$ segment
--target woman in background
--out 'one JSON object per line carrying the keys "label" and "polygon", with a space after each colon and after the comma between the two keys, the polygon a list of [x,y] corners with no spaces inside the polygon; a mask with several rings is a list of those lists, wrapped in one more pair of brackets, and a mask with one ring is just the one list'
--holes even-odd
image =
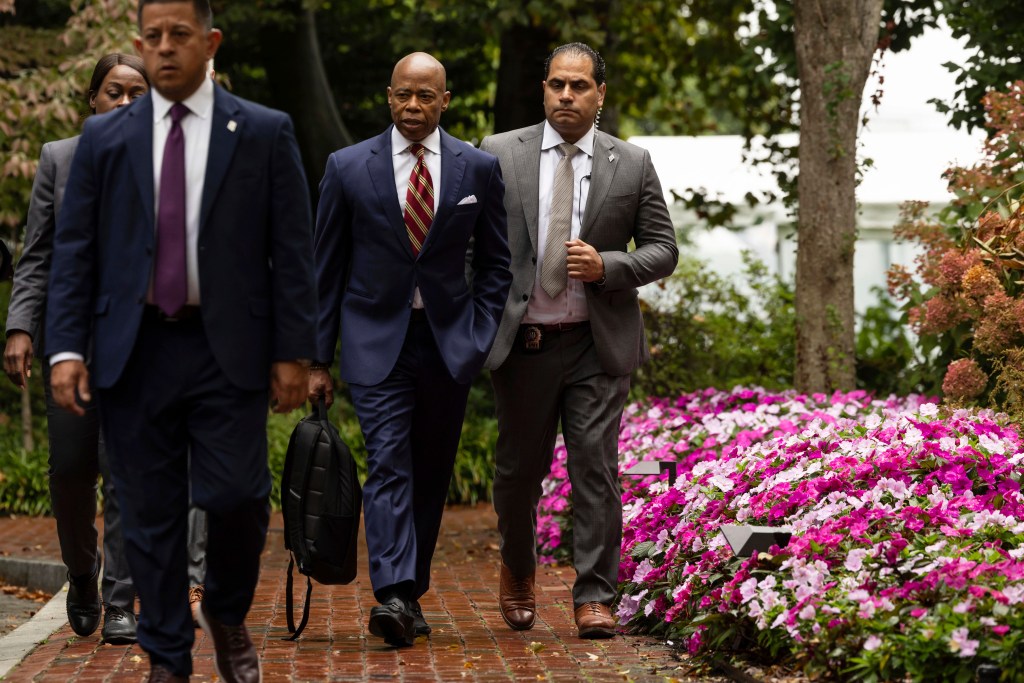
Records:
{"label": "woman in background", "polygon": [[[63,561],[68,571],[67,615],[73,631],[80,636],[90,636],[96,629],[103,614],[102,638],[104,642],[124,644],[136,642],[135,591],[124,554],[118,507],[105,457],[95,403],[89,404],[82,418],[57,407],[52,400],[49,364],[41,357],[47,408],[50,492]],[[6,327],[7,340],[4,352],[4,371],[14,384],[25,389],[34,354],[43,351],[42,332],[54,234],[70,169],[79,136],[44,144],[32,190],[22,256],[16,267]],[[136,56],[116,53],[103,56],[94,68],[86,99],[93,114],[102,114],[127,105],[148,92],[149,82],[141,59]],[[102,475],[104,500],[104,529],[102,561],[97,547],[98,533],[95,525],[98,475]],[[97,577],[102,564],[102,609]]]}

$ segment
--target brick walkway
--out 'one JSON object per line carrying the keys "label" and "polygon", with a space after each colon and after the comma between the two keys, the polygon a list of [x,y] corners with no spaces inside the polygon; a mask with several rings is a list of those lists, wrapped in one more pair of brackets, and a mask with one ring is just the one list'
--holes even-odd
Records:
{"label": "brick walkway", "polygon": [[[260,651],[265,681],[528,681],[629,681],[662,683],[687,680],[687,668],[668,647],[646,638],[619,637],[601,642],[576,639],[570,590],[573,574],[570,568],[545,568],[538,573],[538,622],[532,631],[514,632],[507,628],[496,609],[498,556],[494,514],[488,505],[471,508],[454,508],[447,511],[433,567],[433,587],[421,601],[426,619],[434,627],[430,638],[420,638],[414,647],[400,650],[389,648],[366,631],[369,609],[375,605],[367,576],[365,545],[360,551],[361,575],[353,585],[337,587],[315,586],[309,625],[298,643],[286,642],[285,581],[288,557],[283,548],[280,515],[273,518],[256,597],[247,622]],[[21,662],[4,680],[53,682],[144,681],[149,662],[139,647],[100,645],[98,634],[80,640],[65,626]],[[42,559],[60,557],[51,519],[0,518],[0,553]],[[197,632],[193,681],[215,681],[212,646],[201,632]]]}

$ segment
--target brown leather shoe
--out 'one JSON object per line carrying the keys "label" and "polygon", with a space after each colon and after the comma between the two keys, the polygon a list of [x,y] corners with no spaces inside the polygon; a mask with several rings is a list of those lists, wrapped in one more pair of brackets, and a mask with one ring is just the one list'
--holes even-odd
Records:
{"label": "brown leather shoe", "polygon": [[152,664],[148,680],[148,683],[188,683],[189,677],[177,676],[164,666],[156,664]]}
{"label": "brown leather shoe", "polygon": [[224,683],[257,683],[262,680],[259,658],[246,628],[244,624],[234,626],[226,625],[212,617],[206,609],[205,602],[200,604],[198,616],[201,627],[213,642],[215,653],[215,671]]}
{"label": "brown leather shoe", "polygon": [[615,623],[608,606],[598,602],[589,602],[582,605],[575,610],[575,618],[580,638],[586,639],[612,638],[615,634]]}
{"label": "brown leather shoe", "polygon": [[536,614],[536,606],[534,586],[535,582],[535,572],[524,578],[515,578],[509,568],[502,563],[500,573],[499,602],[499,609],[504,620],[512,630],[527,630],[533,627]]}
{"label": "brown leather shoe", "polygon": [[199,620],[198,615],[201,603],[205,593],[205,589],[203,584],[194,585],[189,587],[188,596],[189,605],[193,620],[193,626],[199,629]]}

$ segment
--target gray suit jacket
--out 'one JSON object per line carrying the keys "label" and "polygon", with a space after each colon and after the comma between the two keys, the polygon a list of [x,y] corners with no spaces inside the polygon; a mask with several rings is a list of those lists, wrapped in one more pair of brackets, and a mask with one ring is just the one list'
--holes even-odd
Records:
{"label": "gray suit jacket", "polygon": [[79,141],[79,136],[47,143],[43,147],[31,194],[23,251],[15,271],[6,327],[7,335],[15,331],[23,331],[31,336],[37,355],[42,353],[41,335],[52,256],[54,234],[73,157]]}
{"label": "gray suit jacket", "polygon": [[[671,274],[679,261],[675,235],[660,184],[647,151],[599,131],[595,137],[591,185],[579,238],[599,251],[605,266],[605,284],[586,286],[587,304],[596,351],[603,370],[614,377],[629,374],[649,357],[636,288]],[[508,236],[512,259],[513,282],[498,333],[486,365],[490,370],[500,367],[511,349],[535,285],[539,204],[538,189],[543,123],[483,139],[480,148],[498,157],[506,183],[505,206],[508,216]],[[635,245],[634,251],[626,251],[631,240]]]}

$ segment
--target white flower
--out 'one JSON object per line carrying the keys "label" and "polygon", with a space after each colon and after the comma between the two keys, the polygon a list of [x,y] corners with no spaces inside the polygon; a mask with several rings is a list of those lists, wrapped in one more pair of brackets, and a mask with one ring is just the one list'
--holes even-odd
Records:
{"label": "white flower", "polygon": [[733,481],[726,476],[720,474],[716,474],[710,478],[708,484],[724,492],[731,491],[734,487]]}
{"label": "white flower", "polygon": [[753,599],[757,594],[757,579],[753,577],[749,578],[740,585],[740,593],[743,603],[746,603]]}
{"label": "white flower", "polygon": [[868,651],[872,651],[876,650],[880,647],[882,643],[882,639],[876,635],[872,634],[865,641],[863,645],[863,649]]}
{"label": "white flower", "polygon": [[949,641],[949,651],[959,654],[960,657],[965,658],[973,657],[976,653],[980,641],[969,639],[969,633],[967,627],[961,627],[956,629],[951,633]]}
{"label": "white flower", "polygon": [[651,573],[654,569],[649,559],[645,559],[637,566],[632,579],[632,583],[639,583],[643,582],[647,575]]}
{"label": "white flower", "polygon": [[870,552],[866,549],[852,549],[848,554],[844,563],[844,567],[848,570],[854,572],[859,572],[862,568],[864,559]]}
{"label": "white flower", "polygon": [[905,431],[903,438],[903,442],[909,446],[914,447],[923,442],[924,438],[922,433],[915,427],[911,426]]}
{"label": "white flower", "polygon": [[935,417],[938,413],[938,407],[936,404],[928,402],[920,406],[919,410],[919,414],[926,417]]}
{"label": "white flower", "polygon": [[991,454],[1005,454],[1006,450],[1006,446],[1001,439],[994,438],[987,434],[981,434],[979,437],[979,445]]}

